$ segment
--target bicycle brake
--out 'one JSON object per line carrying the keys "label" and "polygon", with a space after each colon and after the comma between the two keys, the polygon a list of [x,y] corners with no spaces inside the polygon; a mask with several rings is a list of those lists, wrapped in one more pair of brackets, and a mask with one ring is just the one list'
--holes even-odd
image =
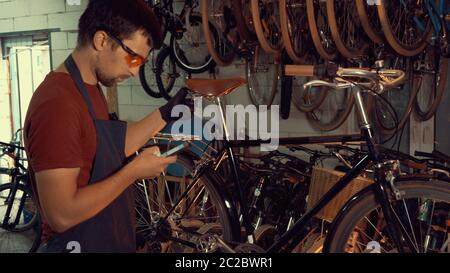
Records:
{"label": "bicycle brake", "polygon": [[394,184],[395,180],[398,175],[400,171],[400,164],[398,160],[393,160],[395,161],[389,161],[383,164],[388,165],[390,165],[389,169],[386,174],[386,180],[388,181],[393,193],[396,200],[400,200],[404,194],[405,193],[399,190],[398,189]]}

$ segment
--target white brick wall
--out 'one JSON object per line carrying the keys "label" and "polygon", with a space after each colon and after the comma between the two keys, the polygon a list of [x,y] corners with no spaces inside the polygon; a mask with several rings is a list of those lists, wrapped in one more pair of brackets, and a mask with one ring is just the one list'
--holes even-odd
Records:
{"label": "white brick wall", "polygon": [[50,28],[60,28],[65,31],[75,30],[78,28],[78,24],[79,16],[80,18],[82,12],[80,11],[75,11],[73,12],[60,13],[50,14],[48,16],[48,24]]}
{"label": "white brick wall", "polygon": [[52,50],[63,50],[68,49],[68,36],[67,32],[52,32],[51,35]]}
{"label": "white brick wall", "polygon": [[14,18],[14,31],[27,31],[32,30],[47,29],[48,27],[48,17],[45,15],[32,15],[34,16],[18,17]]}
{"label": "white brick wall", "polygon": [[30,9],[31,15],[51,14],[56,13],[62,13],[66,12],[66,1],[56,0],[32,0],[34,1],[30,1]]}
{"label": "white brick wall", "polygon": [[3,18],[15,18],[27,16],[31,15],[30,10],[30,0],[11,0],[13,1],[4,2],[0,2],[0,19]]}
{"label": "white brick wall", "polygon": [[8,18],[6,19],[0,19],[0,33],[11,32],[13,31],[14,27],[13,23],[13,19],[12,18]]}
{"label": "white brick wall", "polygon": [[76,44],[78,20],[89,0],[81,0],[81,6],[68,6],[65,0],[0,0],[0,33],[19,32],[46,29],[59,29],[62,31],[51,33],[51,43],[53,66],[54,68],[64,61],[64,60],[73,49]]}

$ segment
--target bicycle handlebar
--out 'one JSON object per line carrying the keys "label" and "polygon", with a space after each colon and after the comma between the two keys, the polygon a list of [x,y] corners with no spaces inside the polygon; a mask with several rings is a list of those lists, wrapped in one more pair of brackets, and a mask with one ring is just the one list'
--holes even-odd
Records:
{"label": "bicycle handlebar", "polygon": [[9,143],[5,143],[0,141],[0,146],[4,146],[5,149],[11,148],[14,149],[24,150],[24,147]]}
{"label": "bicycle handlebar", "polygon": [[327,64],[313,65],[284,65],[284,75],[291,76],[295,76],[316,77],[322,78],[329,77],[334,77],[336,74],[338,70],[338,66],[332,63],[325,63]]}
{"label": "bicycle handlebar", "polygon": [[14,170],[13,169],[0,167],[0,174],[1,174],[10,175],[8,176],[12,175],[12,174]]}
{"label": "bicycle handlebar", "polygon": [[430,153],[419,151],[415,151],[414,155],[417,156],[430,158],[439,160],[439,161],[450,164],[450,157],[443,153],[436,150],[433,150],[432,153]]}
{"label": "bicycle handlebar", "polygon": [[[393,88],[401,84],[405,78],[405,73],[400,70],[381,69],[375,70],[376,69],[353,68],[339,68],[334,64],[326,63],[328,64],[316,65],[284,65],[284,74],[288,76],[303,76],[312,77],[327,78],[331,77],[336,79],[334,83],[321,80],[314,80],[309,82],[304,85],[304,88],[326,86],[336,89],[342,89],[351,87],[357,84],[365,87],[371,89],[375,87],[382,91],[388,88]],[[363,79],[369,81],[358,82],[355,78]]]}

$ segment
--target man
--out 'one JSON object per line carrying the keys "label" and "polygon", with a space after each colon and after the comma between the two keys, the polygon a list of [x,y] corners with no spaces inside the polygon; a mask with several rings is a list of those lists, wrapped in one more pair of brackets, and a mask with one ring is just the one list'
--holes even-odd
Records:
{"label": "man", "polygon": [[137,123],[129,124],[109,117],[106,101],[97,83],[109,87],[138,73],[139,67],[145,63],[150,51],[162,45],[160,26],[152,10],[141,0],[91,0],[79,21],[78,44],[73,53],[54,71],[50,72],[34,94],[29,107],[25,123],[25,145],[30,164],[30,171],[43,222],[43,252],[61,252],[72,250],[83,252],[132,252],[136,251],[134,201],[132,183],[138,179],[157,177],[168,164],[175,162],[176,157],[159,158],[157,148],[150,148],[139,154],[133,161],[124,166],[124,159],[133,154],[170,121],[170,114],[173,106],[183,102],[186,92],[180,92],[169,102]]}

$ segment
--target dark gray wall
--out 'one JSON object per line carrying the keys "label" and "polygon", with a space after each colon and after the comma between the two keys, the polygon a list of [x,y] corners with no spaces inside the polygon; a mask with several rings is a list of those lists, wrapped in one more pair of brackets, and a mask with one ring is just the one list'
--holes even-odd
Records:
{"label": "dark gray wall", "polygon": [[435,121],[436,143],[435,148],[438,150],[447,154],[450,154],[450,70],[448,76],[446,88],[443,99],[441,102],[437,112]]}

